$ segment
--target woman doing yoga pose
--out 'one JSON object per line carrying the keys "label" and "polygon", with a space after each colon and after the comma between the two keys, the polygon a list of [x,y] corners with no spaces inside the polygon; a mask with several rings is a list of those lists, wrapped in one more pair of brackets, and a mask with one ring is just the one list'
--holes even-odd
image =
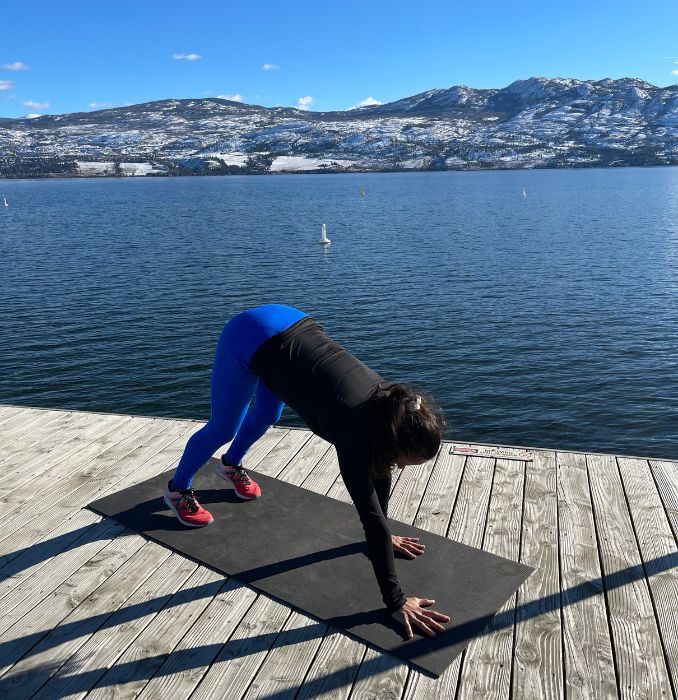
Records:
{"label": "woman doing yoga pose", "polygon": [[[208,423],[189,439],[175,473],[165,489],[164,500],[184,526],[201,527],[214,522],[211,514],[200,505],[191,484],[195,474],[223,444],[233,441],[215,468],[219,477],[232,482],[237,494],[245,500],[260,497],[261,489],[242,467],[242,459],[252,445],[278,420],[286,403],[295,410],[312,431],[335,446],[342,478],[358,512],[365,534],[369,555],[385,605],[405,626],[408,637],[412,637],[412,623],[432,637],[450,618],[430,608],[434,600],[405,596],[399,586],[394,563],[394,550],[411,559],[423,554],[426,547],[415,538],[391,536],[387,520],[392,468],[421,464],[437,455],[446,421],[439,409],[405,384],[388,383],[327,335],[324,328],[311,316],[293,307],[271,304],[240,312],[225,325],[218,342],[211,379],[211,413]],[[255,405],[247,411],[253,397]]]}

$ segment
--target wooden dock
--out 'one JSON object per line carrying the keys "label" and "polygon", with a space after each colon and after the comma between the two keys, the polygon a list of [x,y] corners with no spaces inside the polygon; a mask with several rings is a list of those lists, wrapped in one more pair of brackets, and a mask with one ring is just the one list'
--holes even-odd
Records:
{"label": "wooden dock", "polygon": [[[330,627],[157,544],[84,507],[93,500],[175,467],[189,436],[205,424],[196,421],[6,406],[0,406],[0,698],[166,698],[217,699],[355,698],[426,699],[676,698],[678,681],[678,462],[551,450],[501,449],[444,443],[434,461],[398,472],[393,488],[389,516],[450,538],[538,568],[495,617],[491,629],[476,639],[437,680]],[[305,429],[273,427],[255,445],[245,459],[245,466],[337,499],[349,501],[339,474],[334,447]]]}

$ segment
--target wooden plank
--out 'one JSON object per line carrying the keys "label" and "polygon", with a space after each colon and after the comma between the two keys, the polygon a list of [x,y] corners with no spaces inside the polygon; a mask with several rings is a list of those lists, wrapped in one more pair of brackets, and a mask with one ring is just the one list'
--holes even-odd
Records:
{"label": "wooden plank", "polygon": [[[467,457],[464,471],[449,527],[446,536],[458,542],[479,548],[482,542],[491,492],[492,480],[496,462],[493,458]],[[439,678],[435,680],[413,668],[410,672],[404,694],[405,700],[426,699],[433,697],[452,698],[456,696],[460,669],[465,652],[459,655]],[[411,593],[425,597],[426,591]]]}
{"label": "wooden plank", "polygon": [[40,545],[36,552],[38,556],[42,550],[42,545],[50,541],[49,535],[57,528],[74,516],[74,509],[56,505],[49,509],[49,515],[45,520],[41,517],[33,517],[22,527],[14,532],[14,536],[5,539],[0,542],[0,577],[3,570],[14,558],[23,554],[25,550]]}
{"label": "wooden plank", "polygon": [[71,438],[67,438],[57,447],[45,453],[41,452],[40,447],[23,452],[19,458],[23,465],[32,465],[32,479],[15,488],[10,478],[6,483],[0,483],[1,502],[12,507],[26,502],[50,488],[56,480],[68,477],[74,468],[88,463],[107,448],[123,439],[128,433],[128,426],[133,420],[128,417],[115,417],[114,419],[103,421],[95,421]]}
{"label": "wooden plank", "polygon": [[105,451],[86,469],[74,475],[64,489],[56,491],[55,495],[65,494],[60,502],[75,508],[84,507],[93,500],[140,482],[176,466],[184,450],[186,442],[197,429],[193,426],[168,424],[164,422],[154,424],[142,432],[138,431],[130,435],[124,440]]}
{"label": "wooden plank", "polygon": [[[66,641],[80,637],[80,628],[95,625],[95,620],[87,620],[87,604],[76,614],[75,609],[113,575],[145,542],[143,538],[123,535],[114,539],[66,580],[51,594],[30,610],[0,637],[0,676],[5,675],[7,671],[30,651],[29,659],[20,668],[15,667],[6,681],[0,681],[2,694],[17,695],[19,691],[27,693],[28,684],[36,690],[41,686],[34,677],[36,667],[40,671],[41,660],[37,658],[41,648],[51,654],[51,648],[58,646],[60,638]],[[50,644],[41,646],[41,642],[51,631]],[[68,617],[68,622],[55,630]]]}
{"label": "wooden plank", "polygon": [[257,672],[244,697],[247,700],[253,700],[274,697],[280,700],[293,700],[316,653],[328,626],[325,622],[318,622],[299,612],[294,612],[288,619],[281,632],[277,637],[270,652]]}
{"label": "wooden plank", "polygon": [[[293,431],[272,427],[253,445],[243,460],[243,465],[246,469],[250,468],[265,474],[275,477],[302,447],[309,438],[309,434],[304,431]],[[221,451],[225,452],[227,448]]]}
{"label": "wooden plank", "polygon": [[678,551],[669,522],[651,473],[647,460],[626,458],[617,458],[618,463],[631,516],[655,609],[655,613],[672,682],[674,695],[678,693],[678,617],[675,612],[678,599]]}
{"label": "wooden plank", "polygon": [[101,520],[101,516],[87,511],[75,513],[69,513],[71,517],[60,520],[56,528],[52,528],[47,539],[43,541],[32,539],[23,547],[17,548],[16,542],[10,542],[17,549],[5,558],[0,559],[2,565],[0,569],[0,599],[11,588],[30,575],[47,561],[69,547],[79,537],[88,529]]}
{"label": "wooden plank", "polygon": [[[332,632],[332,627],[322,641],[319,651],[310,668],[298,695],[296,700],[344,700],[348,697],[351,690],[357,673],[364,660],[367,648],[364,644],[349,637],[341,631]],[[402,664],[398,663],[394,667],[402,673]]]}
{"label": "wooden plank", "polygon": [[[331,498],[352,504],[352,500],[349,495],[341,476],[337,475],[332,486],[326,495]],[[400,480],[403,470],[396,469],[392,471],[392,480],[390,494],[393,494],[399,480]],[[339,469],[337,460],[337,470]],[[390,512],[388,517],[391,517]]]}
{"label": "wooden plank", "polygon": [[[409,466],[400,471],[400,477],[392,491],[389,500],[388,516],[406,523],[413,523],[417,514],[433,470],[435,464],[440,455],[440,450],[437,456],[422,464]],[[391,534],[398,535],[397,531]]]}
{"label": "wooden plank", "polygon": [[2,605],[3,613],[7,613],[11,608],[12,602],[17,603],[21,601],[16,596],[8,598],[21,584],[32,576],[40,577],[39,571],[63,551],[76,546],[79,539],[101,521],[101,516],[89,511],[81,511],[65,522],[60,524],[56,537],[39,547],[33,546],[17,552],[17,556],[6,563],[0,576],[0,605]]}
{"label": "wooden plank", "polygon": [[587,455],[587,462],[604,579],[620,693],[622,697],[671,697],[671,687],[650,595],[642,567],[642,563],[615,459],[608,455]]}
{"label": "wooden plank", "polygon": [[[135,540],[131,545],[121,544],[126,550],[133,550],[129,558],[100,586],[88,596],[20,661],[16,663],[7,675],[17,686],[23,678],[16,698],[29,697],[36,693],[43,697],[66,697],[69,689],[60,670],[67,664],[65,671],[82,670],[80,663],[67,663],[101,626],[114,637],[114,631],[109,628],[109,620],[116,609],[151,575],[155,568],[169,557],[170,551],[144,539],[135,533],[125,530],[120,537]],[[70,680],[72,690],[80,682],[86,682],[86,677],[74,673]]]}
{"label": "wooden plank", "polygon": [[[458,700],[501,699],[510,697],[511,689],[516,597],[515,593],[498,612],[485,634],[472,640],[467,648],[459,683]],[[527,464],[515,460],[497,459],[482,550],[516,561],[519,559],[522,518],[524,470]]]}
{"label": "wooden plank", "polygon": [[584,454],[557,453],[559,537],[562,567],[561,572],[564,653],[566,692],[568,698],[618,697],[617,683],[615,673],[605,597],[603,591],[597,540],[594,523]]}
{"label": "wooden plank", "polygon": [[678,542],[678,462],[653,460],[649,460],[650,467],[656,482],[657,488],[664,507],[674,535],[674,539]]}
{"label": "wooden plank", "polygon": [[[34,494],[42,489],[50,473],[55,479],[68,474],[66,466],[69,460],[76,464],[81,459],[87,459],[87,454],[83,452],[94,439],[105,444],[121,439],[115,434],[118,428],[131,432],[135,430],[135,425],[141,426],[149,423],[156,419],[133,418],[126,416],[107,418],[105,422],[98,421],[98,416],[83,414],[90,420],[84,421],[79,413],[76,421],[72,420],[67,424],[55,425],[53,433],[48,433],[40,440],[25,449],[15,454],[2,465],[6,475],[6,482],[0,485],[0,497],[3,501],[15,503],[21,502],[23,494],[32,490]],[[56,420],[66,419],[63,415]]]}
{"label": "wooden plank", "polygon": [[132,700],[143,690],[149,679],[153,677],[213,598],[226,583],[223,575],[203,566],[199,566],[151,622],[128,647],[118,660],[100,679],[87,696],[87,700]]}
{"label": "wooden plank", "polygon": [[304,433],[299,430],[275,431],[269,430],[264,437],[270,434],[271,445],[270,449],[266,453],[261,455],[258,461],[254,461],[248,454],[242,462],[246,469],[253,469],[268,476],[277,477],[304,447],[310,437],[310,432]]}
{"label": "wooden plank", "polygon": [[[92,687],[116,661],[127,647],[152,620],[158,612],[197,567],[195,563],[152,542],[148,542],[128,562],[132,575],[116,587],[117,600],[101,605],[102,614],[110,614],[103,627],[86,638],[73,655],[68,656],[60,651],[56,659],[48,658],[44,665],[50,665],[63,659],[65,663],[34,696],[35,700],[50,700],[55,697],[83,698]],[[123,598],[122,606],[117,602]]]}
{"label": "wooden plank", "polygon": [[513,672],[513,697],[517,700],[531,700],[536,697],[545,700],[559,700],[563,698],[564,688],[560,607],[560,580],[557,503],[557,476],[554,451],[537,451],[533,462],[526,465],[521,554],[520,561],[536,569],[517,592],[518,600]]}
{"label": "wooden plank", "polygon": [[23,409],[23,407],[3,404],[0,404],[0,430],[5,420],[13,415],[16,415],[16,412]]}
{"label": "wooden plank", "polygon": [[[403,690],[408,678],[408,666],[396,657],[376,650],[367,646],[365,655],[360,667],[358,675],[348,697],[354,700],[399,700],[402,696]],[[428,698],[445,698],[445,696],[436,694]]]}
{"label": "wooden plank", "polygon": [[[130,470],[140,468],[145,454],[149,459],[161,459],[162,451],[158,453],[158,448],[165,443],[166,437],[159,437],[159,443],[143,446],[139,450],[139,441],[149,434],[154,435],[159,427],[161,435],[164,429],[172,429],[171,425],[150,423],[147,428],[130,434],[117,444],[101,448],[97,455],[97,447],[90,448],[95,454],[90,461],[85,463],[79,470],[76,466],[73,475],[62,479],[45,492],[13,508],[11,516],[5,519],[0,536],[0,552],[5,550],[8,538],[13,537],[15,532],[23,527],[29,526],[33,517],[38,516],[46,523],[52,515],[51,510],[59,505],[71,505],[74,511],[88,504],[102,487],[98,478],[108,469],[107,476],[113,473],[116,483]],[[148,477],[158,472],[154,471]]]}
{"label": "wooden plank", "polygon": [[[155,461],[159,449],[165,447],[165,442],[172,438],[177,439],[175,427],[171,426],[155,436],[157,424],[152,424],[148,428],[137,433],[127,442],[128,455],[118,453],[120,458],[111,464],[106,488],[102,484],[104,473],[87,481],[76,476],[73,482],[62,484],[44,497],[41,503],[35,503],[24,519],[15,521],[12,526],[6,525],[3,529],[5,535],[4,539],[0,539],[0,553],[4,565],[14,557],[22,553],[23,548],[28,547],[35,541],[44,542],[48,535],[65,520],[70,518],[98,494],[104,495],[107,489],[113,490],[118,482],[127,480],[131,482],[139,480],[144,476],[150,477],[160,469]],[[149,451],[149,459],[145,464],[142,458],[147,447]],[[151,444],[144,444],[146,436],[152,435]]]}
{"label": "wooden plank", "polygon": [[24,477],[19,486],[35,474],[35,466],[26,453],[30,451],[34,454],[43,454],[58,447],[61,443],[65,434],[71,429],[76,430],[88,427],[93,421],[77,422],[83,414],[61,413],[54,414],[46,412],[29,423],[30,429],[17,434],[13,431],[4,448],[0,448],[0,471],[4,476],[2,493],[17,485],[18,477]]}
{"label": "wooden plank", "polygon": [[46,409],[37,408],[35,407],[18,405],[0,404],[0,430],[7,420],[12,420],[15,418],[19,418],[24,420],[28,420],[42,413],[46,412]]}
{"label": "wooden plank", "polygon": [[25,439],[35,430],[59,420],[62,414],[56,415],[52,412],[42,411],[34,411],[27,414],[22,411],[11,411],[0,426],[0,463],[4,462],[5,460],[17,451],[16,445],[17,441]]}
{"label": "wooden plank", "polygon": [[2,602],[3,614],[0,618],[0,634],[2,634],[56,589],[69,577],[109,543],[110,539],[116,537],[124,528],[118,523],[109,519],[104,519],[85,532],[76,542],[76,546],[49,560],[41,569],[39,577],[29,577],[12,589]]}
{"label": "wooden plank", "polygon": [[138,696],[140,699],[172,697],[181,698],[189,697],[257,597],[254,591],[229,579],[226,585],[212,600],[202,614]]}
{"label": "wooden plank", "polygon": [[223,647],[191,697],[194,700],[220,700],[224,698],[231,700],[240,700],[245,694],[260,667],[292,612],[288,607],[260,594],[250,609],[240,622],[230,638]]}
{"label": "wooden plank", "polygon": [[340,471],[336,449],[333,444],[330,447],[307,474],[301,484],[302,487],[312,491],[326,495],[337,481],[341,481]]}
{"label": "wooden plank", "polygon": [[[19,426],[9,433],[3,434],[4,444],[0,449],[0,468],[7,479],[7,483],[0,484],[3,488],[0,497],[13,485],[14,474],[20,474],[25,471],[31,473],[35,471],[35,466],[25,457],[26,443],[33,448],[33,454],[39,456],[59,447],[63,437],[60,432],[63,427],[76,425],[84,429],[93,425],[94,421],[87,417],[83,418],[82,414],[53,414],[48,412],[36,416],[33,420]],[[42,432],[44,436],[41,444],[32,440],[33,433]]]}
{"label": "wooden plank", "polygon": [[[164,450],[157,451],[171,435],[165,431],[162,436],[162,441],[153,443],[145,446],[148,450],[148,455],[153,455],[152,459],[144,463],[145,449],[133,443],[127,445],[135,455],[135,460],[142,460],[127,465],[132,472],[130,480],[141,480],[161,470],[158,466],[158,460],[164,466]],[[101,517],[89,511],[82,511],[73,516],[72,522],[76,524],[82,520],[97,521]],[[37,575],[39,580],[41,575],[39,570],[51,564],[51,560],[42,558],[36,562],[32,568],[26,572],[33,576]],[[80,499],[83,495],[91,497],[98,489],[98,485],[90,480],[80,487]],[[44,515],[39,519],[49,527],[58,525],[58,519],[63,511],[54,513],[50,510],[49,515]],[[10,595],[12,591],[5,591],[4,587],[12,587],[13,591],[22,582],[15,577],[2,582],[1,596]],[[117,482],[125,475],[121,467],[122,461],[114,458],[112,466],[116,472],[114,478]],[[74,492],[69,491],[62,499],[74,498]],[[7,542],[11,545],[12,541],[9,538],[0,543],[0,545]],[[72,509],[76,510],[82,505],[78,502]],[[179,435],[174,441],[183,440],[183,435]],[[173,454],[176,455],[180,449],[178,444]],[[62,501],[56,500],[56,507]],[[89,502],[89,498],[85,498],[85,503]]]}
{"label": "wooden plank", "polygon": [[413,524],[419,528],[440,535],[444,536],[448,530],[449,524],[461,481],[467,457],[450,454],[446,451],[442,451],[434,468]]}
{"label": "wooden plank", "polygon": [[[330,447],[330,443],[313,434],[305,441],[300,449],[275,477],[281,480],[296,485],[300,485],[305,479],[309,473],[318,462],[328,451]],[[300,437],[291,435],[292,438],[299,442]],[[298,431],[292,431],[294,434]]]}

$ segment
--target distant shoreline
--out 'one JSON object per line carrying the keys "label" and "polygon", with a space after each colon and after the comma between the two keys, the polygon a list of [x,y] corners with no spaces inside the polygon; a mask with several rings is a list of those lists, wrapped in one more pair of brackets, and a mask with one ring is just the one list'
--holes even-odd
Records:
{"label": "distant shoreline", "polygon": [[399,173],[435,173],[452,172],[456,173],[467,172],[547,171],[578,170],[612,170],[638,168],[663,168],[678,167],[678,161],[669,163],[599,164],[570,164],[546,166],[510,167],[475,167],[453,168],[390,168],[363,170],[335,169],[331,168],[304,170],[218,173],[208,172],[177,172],[167,173],[155,172],[142,175],[107,174],[95,175],[89,174],[55,173],[38,174],[20,173],[14,175],[0,174],[0,181],[37,180],[126,180],[165,179],[181,177],[197,178],[202,177],[216,178],[236,176],[242,177],[257,176],[331,175],[361,175]]}

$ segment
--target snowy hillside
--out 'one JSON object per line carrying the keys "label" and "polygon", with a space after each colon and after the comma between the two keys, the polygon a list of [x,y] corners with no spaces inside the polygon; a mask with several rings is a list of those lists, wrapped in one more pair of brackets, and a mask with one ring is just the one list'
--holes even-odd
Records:
{"label": "snowy hillside", "polygon": [[405,169],[463,169],[665,164],[678,164],[678,86],[660,88],[636,79],[590,81],[532,78],[499,89],[478,90],[462,86],[432,90],[387,104],[359,108],[341,112],[320,113],[286,108],[268,108],[215,98],[159,101],[100,111],[0,121],[0,176],[63,174],[90,176],[122,175],[143,176],[167,174],[310,171],[359,171]]}

